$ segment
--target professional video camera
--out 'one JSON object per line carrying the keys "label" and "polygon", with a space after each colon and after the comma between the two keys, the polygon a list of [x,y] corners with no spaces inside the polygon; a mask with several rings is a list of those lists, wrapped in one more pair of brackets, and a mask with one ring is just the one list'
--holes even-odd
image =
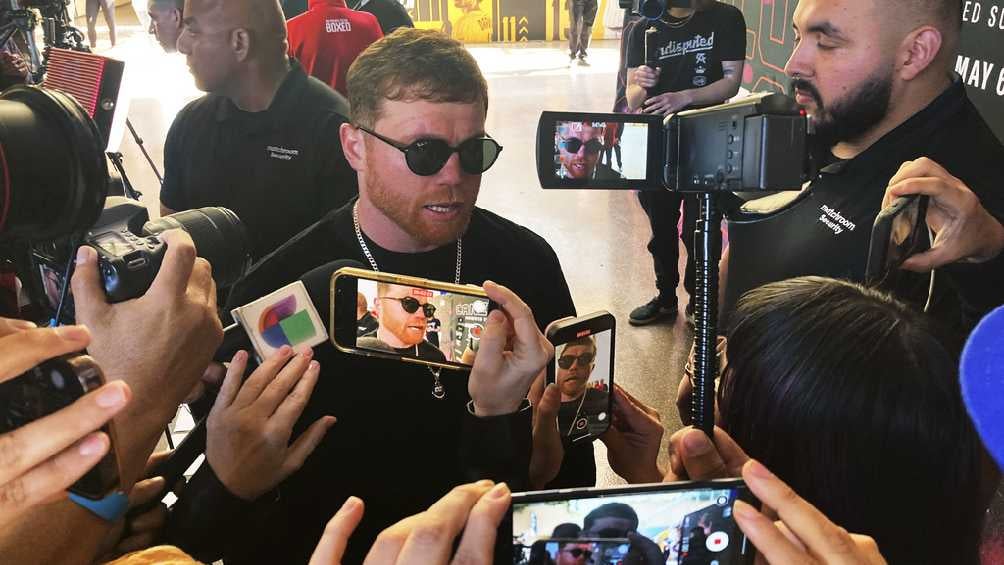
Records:
{"label": "professional video camera", "polygon": [[[781,94],[759,93],[737,101],[703,109],[680,112],[664,118],[658,115],[561,112],[543,111],[537,129],[537,169],[541,186],[546,189],[581,188],[649,190],[670,190],[683,192],[797,190],[808,177],[811,166],[806,156],[808,119],[791,98]],[[613,144],[620,144],[623,158],[619,170],[600,162],[601,153],[610,150]]]}
{"label": "professional video camera", "polygon": [[[54,47],[82,51],[88,51],[82,32],[73,26],[67,10],[69,0],[4,0],[0,5],[0,46],[21,53],[29,65],[33,81],[37,83],[42,82],[45,72],[47,53],[38,49],[35,40],[34,31],[40,20],[43,33],[43,43],[46,49]],[[7,44],[12,40],[12,45]]]}
{"label": "professional video camera", "polygon": [[105,142],[95,123],[71,96],[56,90],[24,85],[7,89],[0,96],[0,225],[0,256],[12,261],[32,303],[59,321],[69,321],[72,315],[62,315],[76,247],[84,243],[97,249],[101,275],[109,300],[115,303],[142,295],[153,281],[167,247],[156,234],[171,228],[183,228],[193,237],[198,254],[211,262],[216,283],[223,288],[241,277],[250,263],[249,241],[242,224],[233,212],[224,208],[205,208],[181,212],[150,222],[145,207],[135,201],[119,197],[108,198],[109,174],[103,150]]}
{"label": "professional video camera", "polygon": [[[718,371],[716,353],[718,263],[721,251],[719,196],[727,192],[798,190],[809,177],[811,168],[807,139],[810,121],[791,98],[780,94],[760,93],[731,103],[673,114],[665,118],[658,115],[543,112],[538,125],[536,159],[542,189],[617,189],[666,190],[698,194],[700,213],[694,235],[695,265],[695,335],[694,390],[692,410],[694,425],[710,435],[714,424],[714,378]],[[615,169],[609,152],[619,145],[622,158]],[[606,155],[606,163],[601,162],[601,154]]]}

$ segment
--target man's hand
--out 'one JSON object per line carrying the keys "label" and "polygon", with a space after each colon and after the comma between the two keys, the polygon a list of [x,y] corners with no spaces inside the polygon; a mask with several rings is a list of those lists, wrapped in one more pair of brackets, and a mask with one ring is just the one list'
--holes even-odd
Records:
{"label": "man's hand", "polygon": [[206,457],[213,471],[230,492],[242,499],[252,501],[273,488],[299,468],[318,445],[335,421],[334,416],[326,416],[317,420],[290,446],[292,429],[306,405],[316,384],[320,368],[318,363],[312,360],[313,351],[309,350],[295,356],[289,346],[284,346],[280,351],[260,365],[242,385],[241,381],[248,359],[247,352],[239,351],[232,360],[222,387],[208,418]]}
{"label": "man's hand", "polygon": [[[372,565],[396,563],[407,564],[448,564],[492,563],[497,529],[510,504],[511,494],[504,482],[494,486],[491,481],[479,481],[478,483],[463,485],[455,488],[424,512],[404,519],[383,531],[376,539],[365,560],[364,565]],[[454,540],[461,534],[459,545]]]}
{"label": "man's hand", "polygon": [[670,470],[664,478],[664,482],[672,482],[684,480],[705,480],[736,477],[740,476],[742,467],[750,458],[726,432],[716,426],[714,430],[714,443],[702,431],[692,427],[686,427],[673,434],[670,440]]}
{"label": "man's hand", "polygon": [[687,91],[680,91],[678,92],[668,92],[649,98],[645,100],[642,109],[643,113],[668,115],[684,109],[691,105],[693,101],[692,95]]}
{"label": "man's hand", "polygon": [[[564,453],[561,433],[558,427],[558,414],[561,403],[561,395],[557,384],[551,383],[538,394],[531,391],[531,400],[533,411],[532,449],[529,472],[529,480],[531,488],[537,490],[542,489],[556,477],[560,471]],[[542,374],[539,380],[542,384],[544,379]]]}
{"label": "man's hand", "polygon": [[748,504],[738,500],[734,505],[734,514],[736,522],[758,551],[757,563],[769,563],[774,565],[807,564],[882,565],[886,563],[873,539],[864,535],[851,534],[834,524],[815,507],[797,495],[794,491],[757,461],[750,460],[742,468],[742,477],[755,495],[767,507],[772,508],[781,519],[775,522]]}
{"label": "man's hand", "polygon": [[469,380],[469,394],[473,400],[475,415],[485,417],[509,414],[516,411],[526,396],[532,382],[539,376],[554,353],[553,347],[539,330],[529,307],[509,289],[487,280],[483,287],[489,298],[501,306],[489,314]]}
{"label": "man's hand", "polygon": [[660,482],[666,474],[658,467],[657,460],[664,431],[660,416],[657,411],[635,398],[618,385],[614,386],[612,423],[607,432],[600,436],[600,440],[606,445],[608,461],[614,472],[632,484]]}
{"label": "man's hand", "polygon": [[222,339],[222,328],[216,312],[216,289],[208,262],[197,257],[191,238],[182,230],[170,230],[160,235],[168,246],[159,271],[148,291],[139,298],[116,304],[108,304],[98,273],[96,252],[87,245],[79,249],[72,284],[77,320],[89,328],[93,336],[88,352],[99,362],[110,380],[120,379],[128,383],[135,393],[135,400],[119,418],[118,439],[128,456],[123,463],[123,484],[128,489],[140,474],[160,432],[175,414],[178,406],[195,385]]}
{"label": "man's hand", "polygon": [[[4,527],[32,506],[65,496],[65,490],[98,462],[109,451],[110,441],[106,434],[97,430],[125,408],[131,398],[129,386],[121,382],[111,382],[75,401],[72,405],[8,433],[0,435],[0,528]],[[60,355],[82,350],[90,342],[90,332],[83,326],[38,329],[30,322],[0,318],[0,383],[15,378],[44,360]]]}
{"label": "man's hand", "polygon": [[661,73],[661,69],[654,69],[643,64],[635,69],[633,75],[633,83],[638,86],[647,89],[655,87],[658,82]]}
{"label": "man's hand", "polygon": [[913,194],[928,195],[930,199],[926,220],[929,227],[936,235],[931,249],[908,258],[902,265],[902,269],[924,272],[955,262],[966,262],[975,263],[987,261],[996,257],[1004,251],[1004,226],[982,206],[977,196],[960,180],[949,173],[937,163],[927,158],[921,158],[903,164],[890,181],[881,206],[886,207],[896,198]]}

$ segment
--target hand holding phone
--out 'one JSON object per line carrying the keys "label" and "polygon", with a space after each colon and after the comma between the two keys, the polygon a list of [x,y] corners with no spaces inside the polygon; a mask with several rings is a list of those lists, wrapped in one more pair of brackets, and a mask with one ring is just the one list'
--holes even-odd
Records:
{"label": "hand holding phone", "polygon": [[918,251],[926,235],[927,227],[925,222],[928,206],[928,196],[912,195],[898,198],[878,214],[873,225],[865,279],[869,283],[881,282],[899,269],[906,259]]}
{"label": "hand holding phone", "polygon": [[544,369],[553,354],[553,348],[538,328],[530,308],[517,295],[507,288],[487,280],[483,288],[488,295],[500,308],[490,313],[468,385],[469,393],[473,401],[475,414],[481,417],[511,413],[516,410],[526,397],[532,383]]}
{"label": "hand holding phone", "polygon": [[110,420],[124,408],[131,398],[129,387],[120,381],[105,384],[100,370],[87,356],[57,357],[85,348],[90,341],[90,333],[81,326],[38,329],[29,323],[0,318],[0,447],[0,491],[6,494],[0,498],[0,526],[9,522],[31,506],[48,501],[68,488],[81,495],[96,498],[103,496],[118,486],[118,463],[114,452]]}

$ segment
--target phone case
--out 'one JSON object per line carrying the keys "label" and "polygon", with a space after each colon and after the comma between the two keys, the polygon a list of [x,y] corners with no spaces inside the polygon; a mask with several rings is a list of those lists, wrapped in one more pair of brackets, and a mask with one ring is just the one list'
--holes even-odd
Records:
{"label": "phone case", "polygon": [[[546,337],[555,347],[555,359],[547,365],[545,381],[549,384],[557,381],[557,365],[561,346],[577,339],[596,336],[609,331],[609,345],[593,340],[596,347],[593,360],[594,366],[587,377],[578,407],[564,401],[559,412],[559,426],[562,430],[561,436],[567,445],[594,440],[609,428],[612,411],[612,402],[614,375],[616,319],[608,311],[598,311],[579,317],[560,320],[551,323],[546,330]],[[602,370],[601,363],[607,365],[608,377],[600,384],[592,377],[596,370]],[[576,413],[569,418],[573,405]]]}

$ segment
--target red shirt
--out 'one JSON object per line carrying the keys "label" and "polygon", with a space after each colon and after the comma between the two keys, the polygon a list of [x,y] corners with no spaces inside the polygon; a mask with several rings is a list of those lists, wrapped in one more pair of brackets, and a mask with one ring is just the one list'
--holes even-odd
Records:
{"label": "red shirt", "polygon": [[307,12],[290,19],[287,23],[290,56],[296,58],[308,73],[329,85],[341,94],[346,95],[346,74],[349,67],[358,55],[372,43],[382,37],[382,32],[377,20],[372,14],[347,8],[344,0],[310,0]]}

